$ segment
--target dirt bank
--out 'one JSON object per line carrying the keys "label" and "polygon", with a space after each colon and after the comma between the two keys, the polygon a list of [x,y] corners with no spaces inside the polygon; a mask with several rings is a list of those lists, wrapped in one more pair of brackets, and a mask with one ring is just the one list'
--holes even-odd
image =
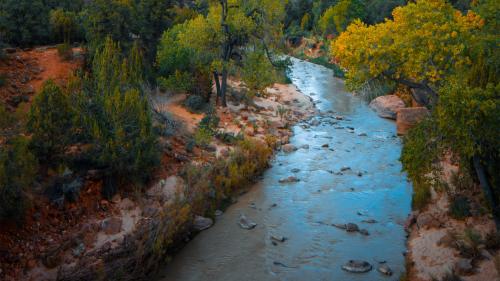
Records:
{"label": "dirt bank", "polygon": [[441,178],[448,186],[447,190],[431,191],[432,195],[431,202],[423,209],[419,211],[414,211],[408,220],[406,225],[409,237],[408,242],[407,268],[408,272],[407,280],[423,281],[434,280],[449,280],[451,275],[459,276],[462,280],[471,281],[500,280],[499,274],[500,266],[500,254],[498,250],[498,237],[496,233],[495,225],[488,211],[481,208],[481,204],[475,203],[483,199],[479,186],[469,186],[470,215],[461,219],[457,219],[452,216],[450,196],[458,191],[452,179],[454,174],[458,172],[458,167],[450,163],[450,158],[442,163],[443,171]]}

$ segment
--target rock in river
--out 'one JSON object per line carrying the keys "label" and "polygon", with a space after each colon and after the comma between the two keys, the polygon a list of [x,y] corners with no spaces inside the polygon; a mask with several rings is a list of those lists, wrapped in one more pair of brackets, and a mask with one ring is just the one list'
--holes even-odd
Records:
{"label": "rock in river", "polygon": [[292,183],[301,181],[296,177],[294,176],[288,176],[290,177],[280,179],[279,182],[282,183]]}
{"label": "rock in river", "polygon": [[393,273],[390,267],[384,264],[380,266],[379,265],[378,271],[383,274],[389,276],[391,276]]}
{"label": "rock in river", "polygon": [[346,226],[346,231],[349,232],[354,232],[359,231],[359,229],[358,225],[357,225],[353,223],[347,223]]}
{"label": "rock in river", "polygon": [[241,228],[249,230],[254,228],[258,225],[256,223],[250,220],[243,214],[242,214],[239,219],[238,225],[239,224]]}
{"label": "rock in river", "polygon": [[397,113],[399,110],[406,107],[404,101],[396,95],[387,95],[378,97],[372,101],[369,105],[373,110],[375,110],[380,117],[392,119],[396,120]]}
{"label": "rock in river", "polygon": [[368,236],[371,234],[367,231],[369,230],[364,229],[360,229],[359,232],[361,234],[367,236]]}
{"label": "rock in river", "polygon": [[205,230],[209,228],[213,225],[213,220],[209,218],[207,218],[200,216],[196,216],[193,223],[193,228],[197,231],[201,231]]}
{"label": "rock in river", "polygon": [[282,148],[285,153],[290,153],[297,150],[297,147],[291,144],[287,144],[282,147],[284,148]]}
{"label": "rock in river", "polygon": [[350,260],[350,261],[343,265],[342,268],[344,270],[353,273],[364,273],[369,271],[372,270],[372,265],[369,263],[365,261],[355,260]]}
{"label": "rock in river", "polygon": [[272,235],[270,236],[271,240],[279,242],[284,242],[288,239],[286,237],[279,235]]}

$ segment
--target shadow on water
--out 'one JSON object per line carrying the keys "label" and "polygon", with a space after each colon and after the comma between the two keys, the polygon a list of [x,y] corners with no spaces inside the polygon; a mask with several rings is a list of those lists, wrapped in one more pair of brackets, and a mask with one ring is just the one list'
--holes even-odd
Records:
{"label": "shadow on water", "polygon": [[[296,125],[291,143],[298,147],[308,144],[308,149],[302,148],[290,154],[278,153],[273,163],[273,167],[266,172],[263,179],[248,193],[243,196],[220,217],[212,228],[200,234],[184,248],[164,270],[158,280],[166,281],[183,280],[242,280],[388,280],[377,271],[378,261],[386,261],[394,272],[393,280],[404,270],[405,234],[402,225],[410,210],[411,187],[401,169],[399,158],[401,150],[401,142],[395,135],[395,122],[380,118],[360,99],[345,91],[343,81],[333,77],[332,72],[326,68],[294,59],[292,70],[292,82],[304,93],[310,95],[317,103],[317,107],[325,114],[314,117],[318,122],[301,123]],[[351,259],[366,260],[375,266],[370,273],[352,274],[342,270],[340,266]],[[332,223],[344,223],[355,222],[360,228],[368,230],[369,236],[353,233],[331,226]],[[236,223],[241,212],[259,224],[254,230],[242,230]],[[300,182],[281,185],[278,180],[291,175],[298,177]],[[271,241],[270,235],[280,235],[289,238],[284,243]],[[362,221],[375,219],[378,223],[366,223]],[[335,120],[336,115],[344,116],[344,120]],[[341,172],[346,166],[352,169]]]}

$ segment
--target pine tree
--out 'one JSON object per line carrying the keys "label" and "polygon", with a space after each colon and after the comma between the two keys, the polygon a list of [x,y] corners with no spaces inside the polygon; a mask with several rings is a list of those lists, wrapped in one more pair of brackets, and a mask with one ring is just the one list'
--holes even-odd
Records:
{"label": "pine tree", "polygon": [[30,110],[28,118],[27,129],[32,135],[32,145],[40,160],[50,164],[55,163],[51,160],[59,160],[63,157],[64,152],[72,137],[72,128],[74,113],[70,103],[69,97],[62,91],[62,89],[51,80],[47,80],[44,84],[40,93],[35,98]]}

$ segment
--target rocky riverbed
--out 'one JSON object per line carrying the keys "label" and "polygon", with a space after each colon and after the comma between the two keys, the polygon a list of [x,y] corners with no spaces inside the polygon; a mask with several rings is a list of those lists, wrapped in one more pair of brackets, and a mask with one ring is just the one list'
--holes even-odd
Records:
{"label": "rocky riverbed", "polygon": [[[399,160],[401,141],[397,138],[395,122],[379,117],[360,99],[345,91],[343,81],[335,78],[328,69],[302,61],[294,60],[291,77],[298,89],[312,98],[320,112],[312,118],[293,127],[294,135],[272,163],[273,167],[266,172],[262,180],[251,190],[239,198],[237,202],[216,219],[214,226],[199,235],[185,247],[161,273],[156,280],[334,280],[386,280],[387,275],[399,276],[405,269],[404,255],[406,238],[403,225],[410,210],[411,186],[402,172]],[[252,227],[242,227],[242,216],[245,226],[252,222]]]}

